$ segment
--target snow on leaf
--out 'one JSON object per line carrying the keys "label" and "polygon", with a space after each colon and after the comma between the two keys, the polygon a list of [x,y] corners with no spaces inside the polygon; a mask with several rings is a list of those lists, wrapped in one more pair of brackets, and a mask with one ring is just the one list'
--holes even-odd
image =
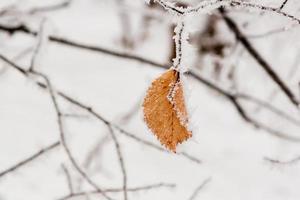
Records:
{"label": "snow on leaf", "polygon": [[151,131],[156,135],[158,139],[165,147],[174,152],[176,152],[176,146],[191,137],[192,133],[187,129],[188,120],[187,113],[184,101],[183,91],[182,86],[180,80],[179,72],[173,69],[170,69],[164,73],[158,78],[153,81],[148,91],[143,103],[144,118],[146,123]]}

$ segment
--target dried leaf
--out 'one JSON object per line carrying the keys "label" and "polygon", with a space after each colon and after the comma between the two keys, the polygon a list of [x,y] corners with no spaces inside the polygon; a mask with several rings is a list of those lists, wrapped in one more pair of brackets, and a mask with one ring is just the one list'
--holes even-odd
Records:
{"label": "dried leaf", "polygon": [[170,69],[163,74],[158,78],[152,82],[152,84],[148,90],[143,104],[144,110],[144,117],[145,121],[152,132],[156,135],[160,142],[164,145],[170,150],[175,152],[177,144],[181,143],[193,135],[191,133],[187,128],[188,119],[184,99],[182,86],[181,84],[179,74],[176,70]]}

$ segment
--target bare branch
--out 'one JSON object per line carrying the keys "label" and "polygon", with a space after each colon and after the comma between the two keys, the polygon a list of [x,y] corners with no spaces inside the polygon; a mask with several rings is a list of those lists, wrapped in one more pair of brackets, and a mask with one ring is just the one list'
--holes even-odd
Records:
{"label": "bare branch", "polygon": [[264,160],[271,163],[271,164],[280,165],[288,165],[297,164],[300,160],[300,156],[298,156],[290,160],[285,161],[277,160],[279,159],[274,159],[267,157],[264,158]]}
{"label": "bare branch", "polygon": [[[188,8],[176,7],[174,4],[167,1],[161,0],[155,0],[157,3],[167,10],[177,15],[185,15],[193,13],[204,12],[208,12],[215,9],[223,7],[233,7],[250,8],[259,10],[272,12],[277,14],[288,18],[300,24],[300,19],[292,15],[282,11],[281,9],[274,8],[257,4],[250,3],[241,1],[225,0],[206,0],[202,1],[197,5],[193,7]],[[284,3],[283,7],[286,4]]]}
{"label": "bare branch", "polygon": [[287,4],[288,0],[284,0],[280,7],[279,6],[279,10],[282,10],[286,4]]}
{"label": "bare branch", "polygon": [[219,10],[228,27],[230,28],[235,35],[235,36],[243,45],[248,52],[260,65],[268,75],[278,86],[282,91],[288,98],[292,104],[296,106],[297,110],[298,109],[300,104],[299,101],[293,93],[286,84],[272,68],[270,65],[258,52],[240,30],[235,22],[227,15],[225,10],[221,7]]}
{"label": "bare branch", "polygon": [[64,164],[62,164],[62,168],[66,176],[67,181],[70,194],[71,195],[74,193],[73,186],[71,178],[71,176],[68,170]]}
{"label": "bare branch", "polygon": [[49,92],[54,108],[56,112],[58,128],[59,128],[60,137],[61,143],[70,161],[79,174],[92,186],[108,200],[112,200],[112,198],[111,198],[101,191],[103,190],[93,181],[91,179],[81,168],[73,156],[67,144],[65,136],[64,128],[63,124],[62,113],[59,107],[56,97],[56,93],[52,87],[52,85],[48,77],[45,75],[41,73],[35,71],[31,71],[30,74],[34,74],[39,76],[43,78],[46,82],[46,89],[50,91]]}
{"label": "bare branch", "polygon": [[34,50],[33,57],[32,55],[31,63],[29,69],[29,71],[33,71],[34,67],[36,66],[37,58],[42,46],[44,34],[44,26],[46,21],[45,17],[40,24],[40,29],[38,35],[38,41],[36,46]]}
{"label": "bare branch", "polygon": [[123,188],[124,196],[124,200],[126,200],[128,199],[127,190],[127,173],[125,168],[123,156],[121,150],[120,144],[114,132],[114,131],[111,126],[108,126],[109,131],[114,142],[115,146],[119,161],[123,177]]}
{"label": "bare branch", "polygon": [[198,197],[197,196],[202,189],[211,181],[211,177],[206,179],[194,190],[194,191],[193,193],[188,200],[194,200]]}
{"label": "bare branch", "polygon": [[60,142],[58,141],[57,141],[42,149],[25,159],[17,163],[5,170],[1,172],[0,173],[0,178],[1,178],[15,171],[37,159],[46,153],[50,152],[49,151],[54,149],[60,146]]}
{"label": "bare branch", "polygon": [[257,4],[250,3],[246,2],[236,1],[231,1],[230,7],[246,7],[260,10],[265,11],[272,12],[288,18],[293,21],[294,21],[298,24],[300,24],[300,19],[292,15],[282,11],[281,9],[270,7],[265,6]]}
{"label": "bare branch", "polygon": [[72,0],[65,0],[61,2],[60,2],[57,4],[52,5],[43,7],[39,7],[31,9],[29,12],[29,14],[35,14],[41,12],[46,12],[55,11],[69,7],[71,4]]}
{"label": "bare branch", "polygon": [[300,120],[296,119],[292,117],[282,110],[279,109],[273,106],[269,103],[261,100],[249,95],[245,94],[238,93],[234,95],[239,99],[245,100],[256,104],[261,107],[268,110],[273,113],[277,115],[299,127],[300,127]]}
{"label": "bare branch", "polygon": [[[130,192],[134,192],[145,191],[152,190],[164,187],[169,188],[173,188],[177,186],[175,184],[165,183],[159,183],[157,184],[149,185],[138,187],[128,188],[127,191]],[[85,191],[87,192],[83,192],[75,193],[71,195],[66,196],[59,199],[60,200],[65,200],[77,197],[88,195],[96,195],[100,193],[97,191]],[[103,190],[103,192],[108,193],[116,193],[123,192],[123,188],[117,188],[113,189],[107,189]]]}
{"label": "bare branch", "polygon": [[[119,52],[107,49],[102,47],[85,44],[80,43],[61,37],[53,36],[49,36],[49,40],[53,42],[55,42],[59,44],[77,48],[85,50],[93,51],[121,58],[125,59],[134,60],[142,63],[161,67],[166,68],[165,65],[155,62],[146,58],[126,53]],[[13,27],[2,25],[0,23],[0,30],[5,31],[11,34],[13,34],[17,32],[20,32],[28,34],[33,36],[37,36],[37,32],[30,30],[26,25],[22,24]]]}

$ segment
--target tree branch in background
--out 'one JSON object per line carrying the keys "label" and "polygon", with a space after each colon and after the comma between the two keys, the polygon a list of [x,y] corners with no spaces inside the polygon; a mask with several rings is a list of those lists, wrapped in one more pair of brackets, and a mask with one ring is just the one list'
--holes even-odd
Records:
{"label": "tree branch in background", "polygon": [[[152,190],[161,188],[165,187],[166,188],[175,188],[176,186],[175,184],[167,183],[157,183],[159,184],[148,185],[137,187],[128,188],[127,191],[130,192],[135,192]],[[97,191],[87,191],[85,192],[81,192],[59,198],[58,200],[65,200],[74,198],[82,196],[91,195],[99,195],[99,192]],[[123,188],[116,188],[114,189],[106,189],[102,192],[109,193],[116,193],[123,192]]]}
{"label": "tree branch in background", "polygon": [[234,20],[229,17],[226,13],[226,11],[224,8],[220,8],[219,10],[225,22],[231,31],[233,32],[235,36],[241,43],[245,48],[248,52],[258,63],[268,75],[278,86],[282,91],[288,98],[292,104],[296,106],[297,110],[299,107],[299,101],[293,93],[286,84],[272,68],[270,65],[258,52],[246,37],[240,30]]}
{"label": "tree branch in background", "polygon": [[0,178],[1,178],[9,174],[10,173],[14,172],[20,168],[21,168],[25,166],[34,161],[46,153],[47,153],[52,150],[60,146],[60,142],[58,141],[57,141],[42,149],[35,153],[29,157],[17,163],[5,170],[1,172],[0,173]]}
{"label": "tree branch in background", "polygon": [[284,0],[280,7],[279,6],[279,10],[282,10],[286,4],[287,4],[288,0]]}
{"label": "tree branch in background", "polygon": [[35,47],[33,55],[31,61],[29,69],[30,72],[34,70],[35,66],[36,66],[37,60],[38,55],[41,50],[43,42],[44,32],[44,28],[46,20],[45,18],[44,18],[41,23],[40,25],[39,32],[37,36],[38,40],[36,47]]}
{"label": "tree branch in background", "polygon": [[[48,12],[60,10],[66,8],[70,6],[73,0],[63,0],[63,1],[56,4],[44,6],[45,7],[36,7],[32,8],[27,11],[26,10],[26,14],[31,15],[38,14],[36,13]],[[21,11],[16,10],[17,6],[16,7],[17,2],[14,2],[14,3],[10,5],[5,7],[0,10],[0,16],[3,16],[12,12],[16,11],[17,13]]]}
{"label": "tree branch in background", "polygon": [[201,183],[194,191],[192,195],[187,199],[189,200],[195,200],[197,197],[200,191],[211,181],[211,177],[209,178],[208,178]]}
{"label": "tree branch in background", "polygon": [[235,96],[239,99],[248,101],[258,105],[261,108],[268,110],[279,116],[284,119],[299,127],[300,127],[300,120],[292,117],[288,114],[282,110],[281,110],[278,108],[273,106],[269,103],[265,101],[261,100],[249,95],[240,93],[236,93]]}
{"label": "tree branch in background", "polygon": [[56,4],[43,7],[38,7],[34,8],[29,11],[29,14],[35,14],[41,12],[46,12],[55,11],[66,8],[70,6],[72,2],[72,0],[65,0]]}
{"label": "tree branch in background", "polygon": [[124,159],[121,150],[120,144],[114,132],[114,131],[111,126],[108,126],[109,131],[114,143],[117,154],[119,161],[120,166],[123,178],[123,186],[124,200],[126,200],[128,199],[127,190],[127,173],[125,168]]}
{"label": "tree branch in background", "polygon": [[70,195],[72,195],[74,192],[72,181],[72,179],[69,171],[65,165],[63,164],[62,163],[62,167],[64,174],[65,174],[68,185]]}
{"label": "tree branch in background", "polygon": [[[172,3],[164,0],[154,0],[154,2],[156,2],[161,6],[172,13],[179,16],[201,12],[207,13],[213,10],[224,7],[228,7],[239,8],[237,7],[245,8],[249,8],[256,9],[261,11],[265,11],[272,12],[287,18],[300,24],[300,19],[288,13],[284,12],[280,9],[251,3],[241,1],[225,0],[205,0],[201,1],[198,5],[191,7],[184,8],[176,6],[175,6],[173,2]],[[285,2],[283,6],[284,6],[286,2]]]}
{"label": "tree branch in background", "polygon": [[264,158],[264,160],[272,164],[279,165],[289,165],[296,164],[300,162],[300,156],[298,156],[290,160],[284,161],[280,160],[267,157]]}

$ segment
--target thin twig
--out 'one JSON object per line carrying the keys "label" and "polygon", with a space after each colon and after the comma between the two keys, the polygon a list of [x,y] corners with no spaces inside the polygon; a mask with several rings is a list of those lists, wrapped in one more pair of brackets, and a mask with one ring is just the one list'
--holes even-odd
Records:
{"label": "thin twig", "polygon": [[[29,54],[34,50],[34,47],[30,47],[32,46],[28,47],[23,50],[13,57],[11,60],[15,62],[23,58]],[[1,68],[0,73],[0,75],[5,72],[6,66],[7,65],[3,65],[3,68]]]}
{"label": "thin twig", "polygon": [[71,4],[72,0],[67,0],[60,2],[57,4],[47,6],[43,7],[40,7],[34,8],[29,11],[29,14],[35,14],[40,12],[44,12],[55,11],[69,7]]}
{"label": "thin twig", "polygon": [[17,163],[5,170],[1,172],[0,173],[0,178],[1,178],[13,172],[30,163],[40,157],[46,153],[50,152],[49,151],[54,149],[60,146],[60,142],[58,141],[55,142],[44,148],[43,148],[29,157]]}
{"label": "thin twig", "polygon": [[246,2],[236,1],[231,1],[230,6],[233,7],[251,8],[260,10],[265,11],[272,12],[280,15],[290,19],[290,20],[294,21],[298,24],[300,24],[300,19],[292,15],[282,11],[281,9],[265,6],[257,4],[250,3]]}
{"label": "thin twig", "polygon": [[288,1],[289,0],[284,0],[280,7],[279,6],[279,10],[282,10]]}
{"label": "thin twig", "polygon": [[123,188],[124,200],[126,200],[128,199],[127,190],[127,173],[125,168],[124,159],[121,150],[120,144],[114,132],[114,131],[111,126],[108,126],[109,132],[112,138],[115,145],[115,148],[118,156],[119,162],[123,177]]}
{"label": "thin twig", "polygon": [[65,174],[67,181],[70,195],[74,193],[74,191],[72,181],[71,176],[68,169],[67,168],[63,163],[62,166],[63,171]]}
{"label": "thin twig", "polygon": [[272,68],[268,62],[262,57],[250,42],[244,35],[240,30],[234,20],[229,17],[226,13],[225,9],[221,8],[219,10],[224,20],[229,28],[235,35],[235,36],[242,44],[248,52],[258,63],[262,68],[268,75],[277,85],[288,98],[292,104],[296,106],[297,110],[300,104],[299,101],[290,89],[286,84]]}
{"label": "thin twig", "polygon": [[268,102],[264,101],[249,95],[240,93],[236,93],[235,96],[240,99],[248,101],[256,104],[262,108],[263,108],[270,111],[284,119],[285,119],[290,122],[299,127],[300,127],[300,120],[292,117],[282,110],[279,110],[281,109],[275,107]]}
{"label": "thin twig", "polygon": [[[129,192],[133,192],[146,191],[160,188],[164,187],[169,188],[173,188],[177,186],[175,184],[165,183],[159,183],[157,184],[149,185],[138,187],[128,188],[127,191]],[[61,198],[58,199],[60,200],[65,200],[73,198],[88,195],[90,195],[95,194],[93,195],[99,194],[99,192],[94,190],[95,191],[90,191],[75,193],[71,195],[66,196]],[[123,188],[117,188],[113,189],[107,189],[103,190],[103,192],[108,193],[116,193],[123,192]]]}
{"label": "thin twig", "polygon": [[194,13],[203,12],[209,12],[210,10],[217,9],[223,7],[234,7],[249,8],[272,12],[288,18],[300,24],[300,19],[292,15],[282,11],[282,9],[275,8],[246,2],[241,1],[225,0],[208,0],[202,1],[197,5],[193,7],[184,8],[175,6],[174,4],[164,0],[155,0],[155,3],[156,2],[164,8],[172,13],[180,16]]}
{"label": "thin twig", "polygon": [[[66,38],[54,36],[52,35],[53,36],[49,36],[49,40],[53,42],[55,42],[59,44],[77,48],[96,52],[101,52],[101,53],[121,58],[125,59],[134,60],[142,63],[165,68],[166,65],[150,60],[149,59],[127,53],[119,52],[107,49],[106,48],[92,45],[80,43]],[[0,24],[0,30],[8,32],[8,33],[13,34],[17,32],[20,32],[28,34],[33,36],[37,36],[37,32],[30,30],[26,25],[22,24],[15,26],[12,27]]]}
{"label": "thin twig", "polygon": [[49,92],[54,108],[56,112],[58,128],[59,128],[60,137],[61,143],[70,161],[79,174],[93,187],[103,195],[106,199],[111,200],[113,199],[111,198],[104,193],[102,191],[98,185],[83,171],[73,156],[68,145],[66,141],[63,123],[62,113],[59,107],[58,102],[56,98],[56,93],[52,87],[52,85],[48,77],[45,75],[41,73],[35,71],[31,71],[30,74],[34,74],[39,76],[43,78],[46,82],[46,89],[50,91]]}
{"label": "thin twig", "polygon": [[36,47],[35,47],[33,55],[31,61],[29,69],[29,71],[33,71],[34,67],[35,68],[39,52],[41,51],[42,43],[43,45],[44,33],[44,26],[46,21],[45,17],[41,22],[38,35],[38,41]]}
{"label": "thin twig", "polygon": [[195,200],[201,190],[211,181],[211,177],[210,177],[206,179],[194,190],[193,194],[187,199],[189,200]]}
{"label": "thin twig", "polygon": [[271,164],[282,165],[290,165],[295,164],[299,162],[300,162],[300,156],[298,156],[290,160],[284,161],[280,160],[267,157],[264,157],[264,160],[271,163]]}
{"label": "thin twig", "polygon": [[294,142],[300,142],[300,138],[296,137],[293,137],[281,132],[274,129],[261,123],[255,119],[249,116],[245,109],[243,107],[239,102],[238,96],[227,91],[214,84],[200,76],[193,73],[190,73],[190,77],[191,76],[209,88],[217,92],[223,96],[234,106],[236,110],[242,118],[243,119],[248,123],[252,125],[256,128],[262,129],[263,130],[270,134],[279,138]]}

